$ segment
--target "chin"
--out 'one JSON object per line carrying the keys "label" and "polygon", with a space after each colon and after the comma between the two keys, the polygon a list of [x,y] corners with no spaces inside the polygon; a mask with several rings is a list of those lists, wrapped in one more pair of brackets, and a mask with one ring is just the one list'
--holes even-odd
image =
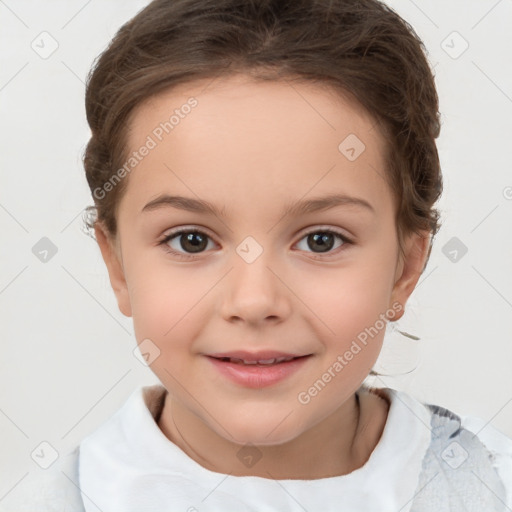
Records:
{"label": "chin", "polygon": [[299,427],[288,422],[281,417],[277,418],[270,418],[250,419],[245,422],[232,423],[224,426],[232,437],[226,436],[226,431],[221,430],[216,432],[229,441],[242,445],[272,446],[281,445],[291,441],[299,436],[303,433]]}

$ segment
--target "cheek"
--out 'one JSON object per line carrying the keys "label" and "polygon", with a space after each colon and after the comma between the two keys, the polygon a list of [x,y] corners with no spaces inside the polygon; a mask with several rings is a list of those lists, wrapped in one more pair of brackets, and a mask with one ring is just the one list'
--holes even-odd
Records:
{"label": "cheek", "polygon": [[307,307],[303,307],[304,311],[316,318],[315,324],[319,326],[319,334],[344,338],[356,336],[360,331],[374,324],[387,309],[390,297],[389,275],[391,271],[370,261],[365,265],[361,263],[348,265],[344,268],[334,269],[324,273],[315,272],[308,278],[301,277],[296,283],[294,291],[301,300]]}
{"label": "cheek", "polygon": [[174,347],[184,345],[187,339],[193,338],[193,334],[199,323],[197,319],[201,314],[202,303],[201,299],[208,289],[207,285],[190,278],[190,272],[171,271],[169,267],[152,265],[144,266],[132,267],[130,278],[130,295],[135,333],[138,341],[147,338],[154,340],[161,350],[167,350],[171,345]]}
{"label": "cheek", "polygon": [[[153,286],[145,286],[135,290],[132,312],[135,336],[138,342],[145,344],[140,347],[151,348],[150,353],[156,354],[151,363],[151,370],[167,388],[179,394],[180,386],[175,383],[189,382],[191,377],[188,373],[195,354],[193,340],[197,338],[201,323],[197,317],[201,314],[198,294],[193,292],[184,284],[176,283],[169,285],[158,281],[153,281]],[[150,339],[151,343],[144,341]]]}

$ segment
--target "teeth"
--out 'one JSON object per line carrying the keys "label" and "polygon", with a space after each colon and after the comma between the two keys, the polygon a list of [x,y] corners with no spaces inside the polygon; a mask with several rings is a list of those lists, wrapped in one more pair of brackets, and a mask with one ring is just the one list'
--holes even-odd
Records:
{"label": "teeth", "polygon": [[235,358],[230,358],[226,357],[221,359],[224,361],[229,361],[233,363],[243,364],[248,365],[254,365],[258,364],[263,365],[271,365],[294,359],[293,355],[292,357],[285,357],[254,361],[249,361],[241,359]]}

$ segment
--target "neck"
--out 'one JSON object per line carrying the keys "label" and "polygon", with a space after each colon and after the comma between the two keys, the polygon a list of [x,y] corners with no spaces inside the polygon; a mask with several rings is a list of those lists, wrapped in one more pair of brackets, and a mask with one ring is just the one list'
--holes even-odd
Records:
{"label": "neck", "polygon": [[[277,479],[302,479],[306,480],[331,477],[347,474],[362,466],[369,457],[380,437],[387,415],[387,406],[383,417],[383,400],[361,389],[360,392],[353,395],[333,413],[293,440],[277,445],[244,446],[230,441],[219,435],[188,410],[175,401],[167,394],[163,409],[159,419],[158,424],[164,435],[197,463],[211,471],[238,476],[254,476]],[[376,410],[376,401],[382,402]]]}

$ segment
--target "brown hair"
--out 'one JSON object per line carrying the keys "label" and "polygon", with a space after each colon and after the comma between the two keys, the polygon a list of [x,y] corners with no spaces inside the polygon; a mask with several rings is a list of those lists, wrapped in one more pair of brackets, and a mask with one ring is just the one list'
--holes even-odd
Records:
{"label": "brown hair", "polygon": [[105,194],[97,193],[125,163],[127,154],[126,139],[130,116],[134,109],[149,97],[179,84],[199,79],[243,73],[262,80],[296,80],[326,85],[357,102],[375,119],[387,141],[386,176],[395,200],[398,237],[401,251],[403,236],[428,229],[432,234],[429,257],[434,237],[439,228],[439,212],[432,207],[442,193],[442,179],[438,154],[435,142],[440,130],[437,92],[423,43],[410,25],[389,7],[377,0],[155,0],[120,28],[108,47],[96,60],[87,80],[86,95],[86,114],[92,133],[84,154],[85,172],[96,205],[86,211],[96,214],[86,220],[87,227],[92,228],[97,220],[102,222],[112,238],[117,234],[116,209],[129,178],[125,178]]}

